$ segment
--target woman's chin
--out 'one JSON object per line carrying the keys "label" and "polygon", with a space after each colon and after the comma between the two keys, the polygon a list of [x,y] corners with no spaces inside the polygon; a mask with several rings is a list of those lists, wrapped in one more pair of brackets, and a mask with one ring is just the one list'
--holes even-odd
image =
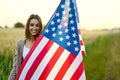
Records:
{"label": "woman's chin", "polygon": [[33,34],[30,34],[34,36],[38,34],[36,33],[32,33]]}

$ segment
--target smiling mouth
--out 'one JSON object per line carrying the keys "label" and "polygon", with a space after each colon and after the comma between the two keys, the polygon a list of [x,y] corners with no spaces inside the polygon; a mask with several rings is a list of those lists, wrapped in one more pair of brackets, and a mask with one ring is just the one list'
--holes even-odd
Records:
{"label": "smiling mouth", "polygon": [[33,31],[31,32],[36,33],[38,31]]}

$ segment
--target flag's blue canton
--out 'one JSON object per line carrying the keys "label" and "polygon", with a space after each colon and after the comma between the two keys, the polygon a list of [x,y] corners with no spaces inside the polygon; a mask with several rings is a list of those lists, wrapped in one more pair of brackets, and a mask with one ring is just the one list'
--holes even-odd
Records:
{"label": "flag's blue canton", "polygon": [[77,23],[76,18],[77,20],[76,16],[75,11],[76,13],[75,8],[76,10],[75,6],[74,8],[75,4],[72,0],[62,0],[62,1],[58,7],[54,14],[47,25],[42,33],[45,36],[51,40],[52,40],[69,51],[75,55],[77,55],[78,54],[80,50],[80,46],[78,32]]}

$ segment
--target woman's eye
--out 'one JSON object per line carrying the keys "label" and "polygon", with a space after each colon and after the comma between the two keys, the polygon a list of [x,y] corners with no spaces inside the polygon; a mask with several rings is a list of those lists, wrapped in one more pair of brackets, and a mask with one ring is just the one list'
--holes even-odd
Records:
{"label": "woman's eye", "polygon": [[36,24],[36,27],[39,27],[39,24]]}
{"label": "woman's eye", "polygon": [[39,24],[30,23],[30,26],[34,26],[39,27]]}
{"label": "woman's eye", "polygon": [[30,26],[34,26],[33,22],[32,24],[31,22]]}

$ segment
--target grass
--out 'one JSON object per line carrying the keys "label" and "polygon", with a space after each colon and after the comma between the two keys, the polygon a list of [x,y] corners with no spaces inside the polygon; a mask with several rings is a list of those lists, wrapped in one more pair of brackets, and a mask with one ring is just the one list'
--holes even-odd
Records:
{"label": "grass", "polygon": [[108,63],[109,55],[110,51],[109,50],[111,46],[112,45],[108,43],[111,43],[112,40],[111,39],[112,36],[106,36],[108,37],[104,36],[106,37],[99,37],[92,43],[87,45],[86,47],[87,53],[87,57],[85,59],[85,66],[87,78],[87,80],[106,80],[107,65],[106,63]]}
{"label": "grass", "polygon": [[118,37],[120,34],[119,34],[113,33],[115,34],[111,34],[103,35],[98,37],[92,42],[87,44],[86,47],[87,56],[85,57],[84,58],[85,69],[86,71],[87,80],[119,80],[120,78],[119,76],[120,72],[119,73],[120,69],[119,67],[120,65],[120,53],[119,55],[120,51],[119,52],[120,47],[119,46],[120,44],[119,39],[120,41],[120,37]]}
{"label": "grass", "polygon": [[16,42],[18,40],[24,38],[24,30],[22,29],[0,29],[0,80],[7,80],[12,67],[13,60],[13,56],[15,52]]}
{"label": "grass", "polygon": [[[85,70],[86,74],[87,80],[119,80],[120,78],[119,76],[120,72],[120,67],[119,69],[120,63],[120,44],[120,38],[119,36],[120,34],[111,32],[101,31],[103,32],[99,31],[89,32],[83,31],[82,35],[86,46],[86,50],[87,56],[84,57]],[[13,61],[13,56],[15,52],[15,48],[17,40],[24,38],[24,29],[0,29],[0,80],[7,80],[12,67]]]}
{"label": "grass", "polygon": [[120,34],[117,34],[113,36],[113,41],[112,45],[111,52],[109,60],[111,61],[109,61],[108,70],[108,77],[109,75],[108,80],[119,80],[120,78],[119,74],[120,76]]}

